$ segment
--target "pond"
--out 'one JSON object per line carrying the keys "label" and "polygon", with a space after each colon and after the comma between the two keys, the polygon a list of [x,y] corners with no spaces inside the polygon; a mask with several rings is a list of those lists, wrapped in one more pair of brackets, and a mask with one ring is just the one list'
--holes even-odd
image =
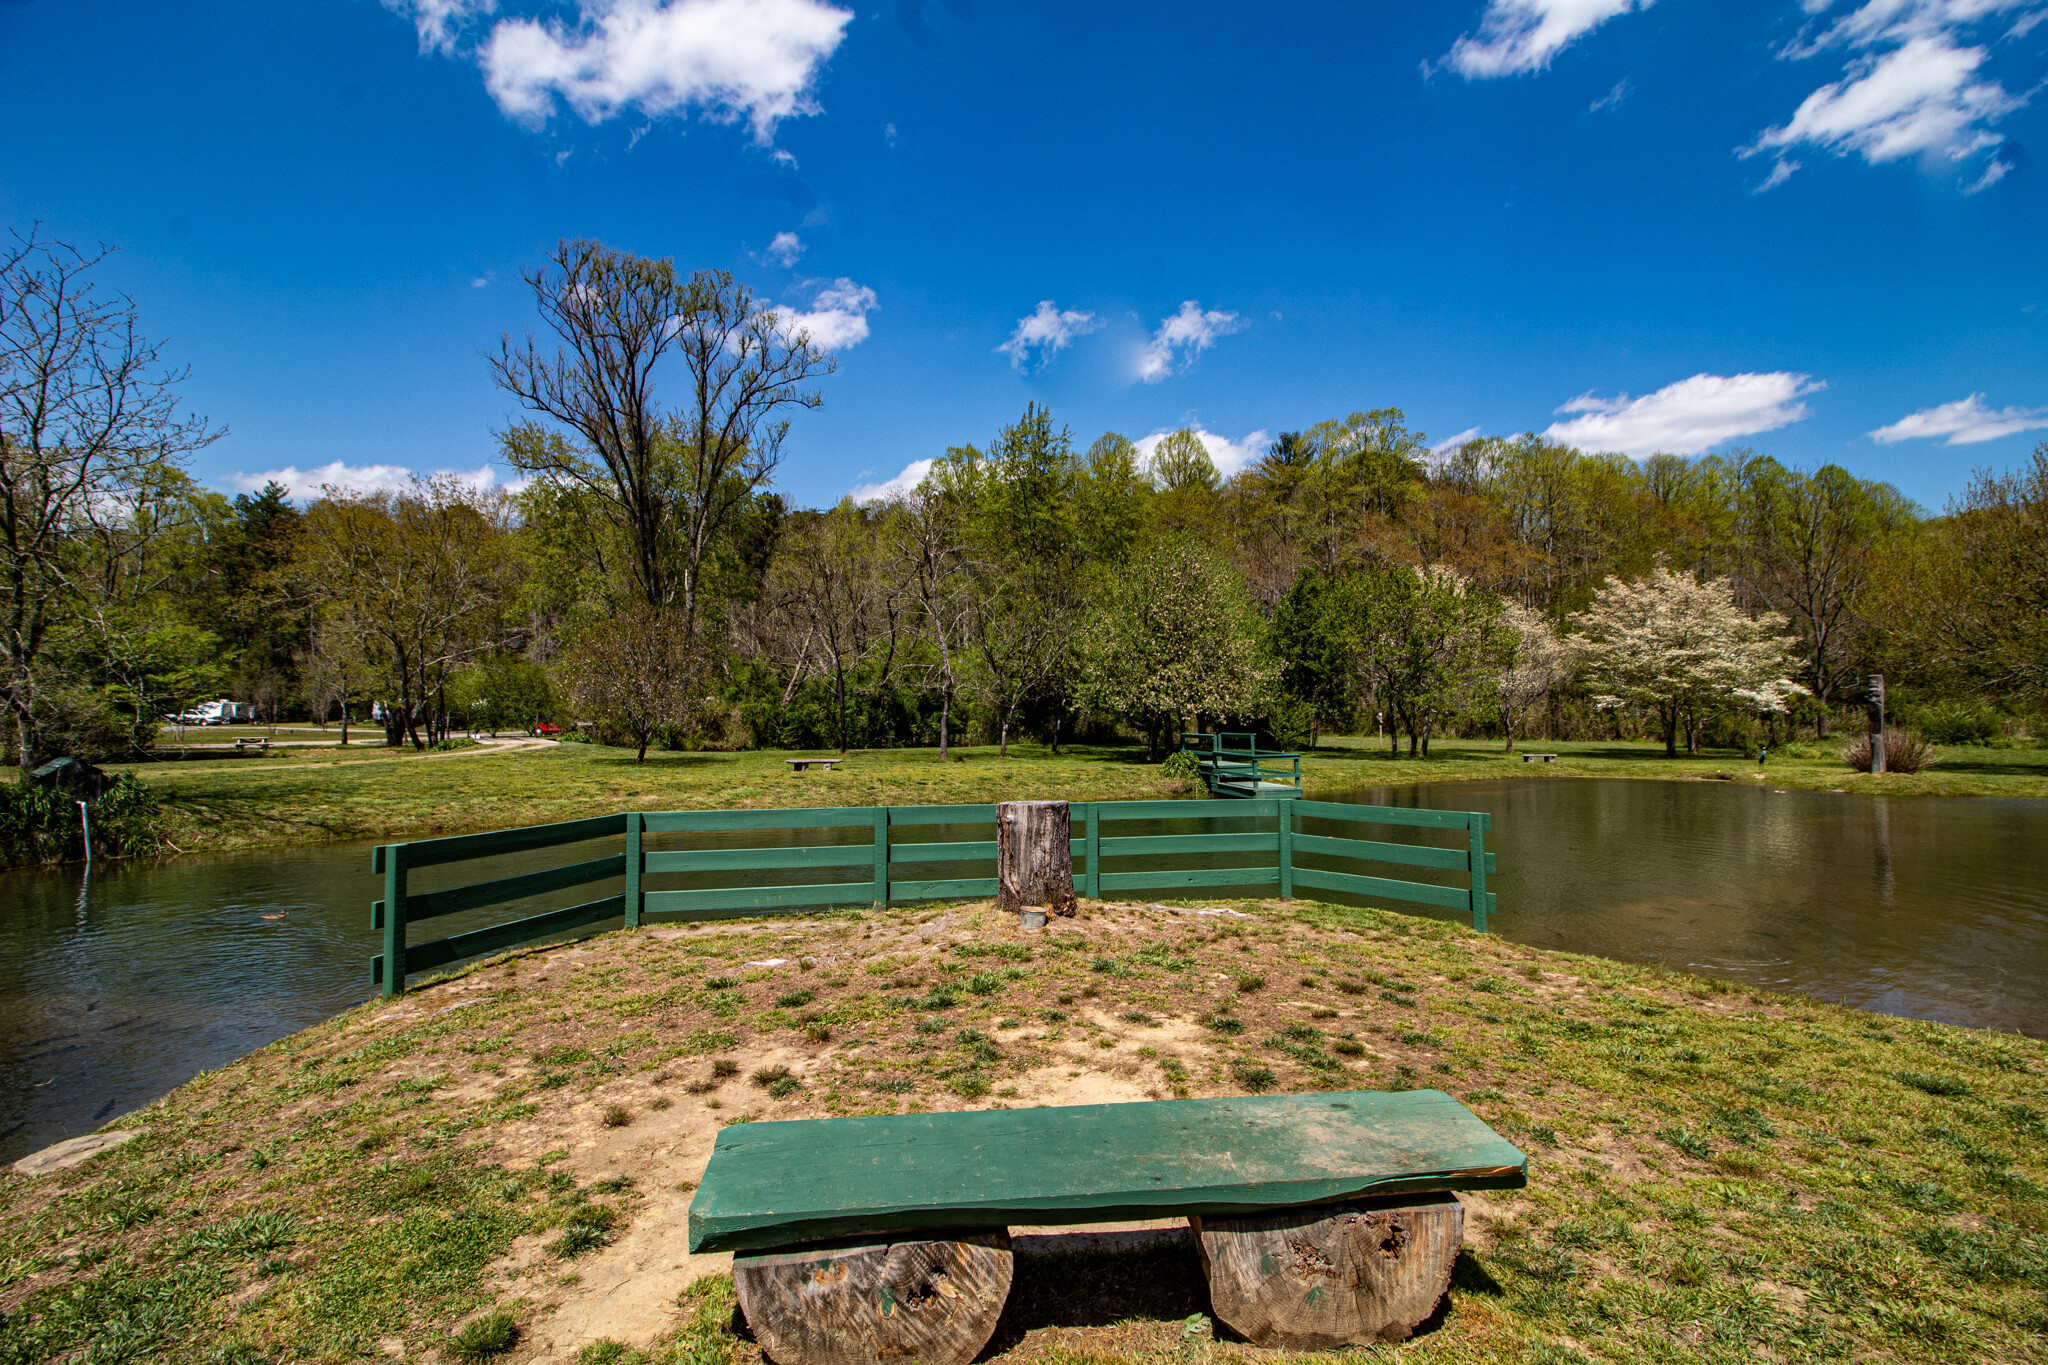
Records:
{"label": "pond", "polygon": [[[1643,961],[1900,1014],[2048,1034],[2048,801],[1838,796],[1717,783],[1551,778],[1315,792],[1322,799],[1493,812],[1498,933],[1530,945]],[[351,844],[137,863],[0,874],[0,1162],[15,1158],[138,1107],[187,1079],[360,1002],[371,995],[369,902],[377,893],[367,845]],[[500,876],[617,850],[613,846],[548,850],[496,862]],[[504,908],[447,918],[431,938],[522,913]]]}

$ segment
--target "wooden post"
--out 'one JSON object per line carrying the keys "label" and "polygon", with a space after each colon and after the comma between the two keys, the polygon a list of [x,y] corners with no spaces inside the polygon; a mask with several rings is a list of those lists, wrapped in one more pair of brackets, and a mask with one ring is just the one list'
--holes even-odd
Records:
{"label": "wooden post", "polygon": [[889,809],[885,807],[876,807],[873,823],[873,839],[874,899],[876,904],[885,907],[889,900],[889,856],[890,840]]}
{"label": "wooden post", "polygon": [[1086,871],[1084,875],[1084,887],[1086,896],[1091,899],[1100,899],[1100,823],[1098,809],[1100,803],[1090,802],[1084,805]]}
{"label": "wooden post", "polygon": [[866,1237],[770,1252],[740,1252],[733,1257],[733,1279],[747,1323],[768,1356],[779,1365],[969,1365],[991,1338],[1010,1289],[1013,1261],[1007,1229],[926,1233],[921,1240]]}
{"label": "wooden post", "polygon": [[1871,762],[1870,772],[1874,774],[1882,774],[1886,772],[1884,696],[1884,680],[1882,675],[1869,675],[1867,696],[1868,738]]}
{"label": "wooden post", "polygon": [[1192,1218],[1216,1317],[1255,1345],[1319,1351],[1364,1342],[1405,1340],[1433,1313],[1447,1288],[1462,1239],[1462,1204],[1448,1192],[1276,1210],[1247,1216]]}
{"label": "wooden post", "polygon": [[384,924],[382,966],[383,972],[382,995],[387,1000],[403,992],[406,973],[406,903],[407,895],[406,844],[395,844],[378,848],[377,854],[381,859],[384,876]]}
{"label": "wooden post", "polygon": [[640,927],[643,905],[642,892],[644,815],[639,812],[630,812],[625,815],[626,830],[624,906],[624,923],[627,928]]}
{"label": "wooden post", "polygon": [[1487,907],[1485,834],[1490,822],[1490,816],[1484,813],[1472,813],[1468,818],[1470,869],[1470,900],[1471,922],[1476,931],[1483,933],[1488,929]]}
{"label": "wooden post", "polygon": [[1278,863],[1279,893],[1282,900],[1293,899],[1293,875],[1292,854],[1293,832],[1293,814],[1290,801],[1276,798],[1272,803],[1278,822]]}
{"label": "wooden post", "polygon": [[1065,801],[1024,801],[998,803],[998,909],[1015,912],[1026,906],[1039,906],[1054,914],[1070,916],[1076,912],[1072,867],[1070,807]]}

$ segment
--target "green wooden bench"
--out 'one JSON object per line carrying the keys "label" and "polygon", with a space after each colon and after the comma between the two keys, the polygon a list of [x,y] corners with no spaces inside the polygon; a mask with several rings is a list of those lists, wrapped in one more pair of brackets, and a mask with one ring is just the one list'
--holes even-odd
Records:
{"label": "green wooden bench", "polygon": [[1011,1280],[1007,1227],[1186,1216],[1197,1233],[1217,1315],[1253,1342],[1311,1348],[1407,1336],[1440,1301],[1462,1237],[1462,1208],[1448,1191],[1525,1185],[1526,1157],[1448,1095],[1428,1091],[1351,1092],[755,1123],[724,1128],[688,1213],[691,1251],[735,1251],[734,1278],[748,1322],[778,1365],[827,1365],[913,1356],[925,1365],[964,1365],[988,1342]]}

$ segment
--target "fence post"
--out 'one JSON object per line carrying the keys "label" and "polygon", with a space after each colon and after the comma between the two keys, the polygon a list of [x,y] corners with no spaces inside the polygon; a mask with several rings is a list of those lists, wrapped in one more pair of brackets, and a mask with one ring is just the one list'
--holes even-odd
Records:
{"label": "fence post", "polygon": [[405,978],[407,873],[405,844],[394,844],[381,849],[384,877],[383,972],[382,994],[384,999],[392,999],[403,991]]}
{"label": "fence post", "polygon": [[642,812],[628,812],[625,817],[626,829],[624,906],[624,923],[627,928],[640,928],[642,912],[642,877],[643,865],[642,842],[644,819]]}
{"label": "fence post", "polygon": [[1100,839],[1098,809],[1100,803],[1090,802],[1084,805],[1086,871],[1084,877],[1084,894],[1091,899],[1100,900]]}
{"label": "fence post", "polygon": [[886,906],[889,900],[889,808],[884,806],[875,808],[874,821],[874,898],[878,905]]}
{"label": "fence post", "polygon": [[1279,893],[1282,900],[1291,900],[1293,896],[1292,844],[1293,840],[1292,801],[1276,798],[1272,803],[1278,820],[1278,843]]}
{"label": "fence post", "polygon": [[1485,832],[1490,825],[1490,815],[1485,813],[1471,813],[1467,819],[1470,844],[1470,905],[1473,928],[1482,934],[1488,931],[1487,912]]}

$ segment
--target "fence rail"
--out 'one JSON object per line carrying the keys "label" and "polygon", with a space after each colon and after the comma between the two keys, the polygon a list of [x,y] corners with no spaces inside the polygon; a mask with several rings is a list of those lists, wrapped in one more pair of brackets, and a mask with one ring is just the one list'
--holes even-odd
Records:
{"label": "fence rail", "polygon": [[[996,804],[975,805],[626,813],[504,831],[377,846],[372,861],[385,893],[372,906],[372,925],[382,933],[382,952],[371,959],[372,980],[388,999],[402,991],[407,975],[618,918],[635,928],[648,919],[700,921],[868,904],[992,896],[998,891],[995,874],[939,876],[939,871],[995,862],[995,838],[945,841],[896,837],[895,831],[996,824]],[[1496,898],[1485,887],[1496,860],[1484,847],[1491,815],[1286,799],[1230,802],[1144,801],[1072,803],[1075,890],[1084,898],[1124,892],[1272,886],[1287,899],[1300,888],[1407,901],[1469,913],[1474,929],[1484,932]],[[409,876],[418,869],[621,837],[624,851],[425,893],[409,890]],[[422,943],[408,942],[410,924],[623,878],[621,892]],[[860,842],[648,848],[648,836],[727,835],[755,831],[868,831]],[[649,879],[791,870],[861,870],[841,880],[770,885],[739,881],[683,888],[648,886]],[[1315,865],[1326,860],[1387,864],[1467,874],[1466,886],[1409,881]],[[1347,831],[1359,824],[1466,833],[1460,847],[1358,838]],[[1115,860],[1219,856],[1253,859],[1226,867],[1111,868]],[[1104,833],[1136,821],[1200,822],[1209,828],[1193,833]],[[1335,828],[1339,833],[1309,833],[1309,823]]]}

